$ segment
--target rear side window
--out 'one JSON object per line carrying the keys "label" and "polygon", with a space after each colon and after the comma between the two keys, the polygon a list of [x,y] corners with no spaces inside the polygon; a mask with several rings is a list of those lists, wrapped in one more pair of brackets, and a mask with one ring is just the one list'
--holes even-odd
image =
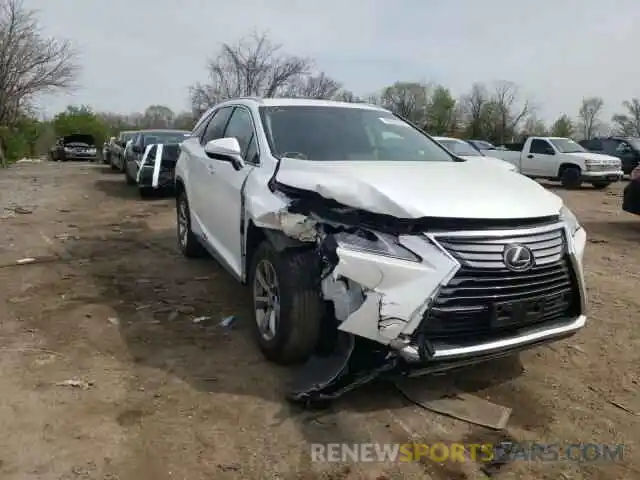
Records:
{"label": "rear side window", "polygon": [[179,145],[171,144],[167,145],[163,146],[162,156],[162,160],[177,160],[178,157],[180,152],[180,148]]}
{"label": "rear side window", "polygon": [[157,151],[157,145],[153,145],[150,149],[146,159],[147,161],[152,162],[155,160]]}

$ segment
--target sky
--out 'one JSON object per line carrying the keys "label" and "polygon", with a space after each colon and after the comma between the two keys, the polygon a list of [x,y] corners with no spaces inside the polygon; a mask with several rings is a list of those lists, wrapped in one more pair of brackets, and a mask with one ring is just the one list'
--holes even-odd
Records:
{"label": "sky", "polygon": [[78,51],[82,71],[74,94],[57,95],[40,101],[41,110],[50,115],[70,104],[89,104],[96,110],[124,113],[143,110],[151,104],[163,104],[176,111],[188,110],[188,86],[207,79],[206,64],[224,42],[233,43],[254,31],[265,32],[288,53],[313,58],[318,69],[342,82],[344,87],[360,95],[370,94],[396,81],[424,81],[441,83],[458,95],[467,92],[473,82],[514,81],[523,95],[537,104],[538,116],[550,122],[563,112],[576,115],[583,96],[602,96],[605,102],[604,119],[619,111],[622,100],[640,96],[640,62],[637,57],[637,41],[640,24],[640,0],[610,0],[605,3],[593,0],[538,0],[534,2],[511,0],[321,0],[230,0],[24,0],[25,7],[37,10],[45,34],[70,40]]}

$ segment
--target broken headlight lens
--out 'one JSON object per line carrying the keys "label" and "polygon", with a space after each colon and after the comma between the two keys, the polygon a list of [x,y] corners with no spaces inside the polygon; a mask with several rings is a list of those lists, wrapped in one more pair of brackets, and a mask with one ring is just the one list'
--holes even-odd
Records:
{"label": "broken headlight lens", "polygon": [[577,218],[570,209],[565,206],[563,206],[559,212],[560,218],[567,226],[571,234],[574,235],[581,227]]}
{"label": "broken headlight lens", "polygon": [[334,236],[339,246],[347,249],[360,251],[378,255],[416,262],[420,262],[421,258],[403,246],[399,244],[397,238],[391,235],[361,230],[357,233],[341,232]]}

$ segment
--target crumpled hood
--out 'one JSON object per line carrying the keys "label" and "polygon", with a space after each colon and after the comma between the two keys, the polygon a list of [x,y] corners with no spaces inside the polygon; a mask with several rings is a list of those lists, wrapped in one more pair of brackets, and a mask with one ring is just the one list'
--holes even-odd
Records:
{"label": "crumpled hood", "polygon": [[533,180],[501,166],[492,165],[487,162],[424,162],[340,161],[324,162],[282,158],[274,180],[282,185],[317,193],[321,196],[352,207],[405,219],[428,217],[480,219],[511,219],[540,217],[556,215],[562,206],[562,200]]}
{"label": "crumpled hood", "polygon": [[609,155],[590,152],[575,152],[573,153],[568,153],[567,155],[593,161],[601,162],[602,164],[614,166],[616,165],[620,165],[620,159],[614,156]]}

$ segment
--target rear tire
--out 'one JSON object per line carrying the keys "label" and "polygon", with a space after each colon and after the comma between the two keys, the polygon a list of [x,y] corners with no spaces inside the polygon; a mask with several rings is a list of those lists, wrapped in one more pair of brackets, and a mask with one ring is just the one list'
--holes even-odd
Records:
{"label": "rear tire", "polygon": [[580,168],[576,167],[565,167],[560,173],[560,177],[561,183],[563,187],[571,189],[575,189],[580,187],[582,182],[581,177],[581,172]]}
{"label": "rear tire", "polygon": [[596,189],[604,189],[608,187],[611,183],[612,182],[592,182],[593,187]]}
{"label": "rear tire", "polygon": [[185,191],[181,191],[176,200],[176,212],[178,245],[183,255],[188,258],[199,258],[205,256],[207,252],[203,246],[199,241],[193,232],[191,226],[190,210],[187,196]]}
{"label": "rear tire", "polygon": [[155,195],[156,191],[154,188],[150,187],[139,187],[139,194],[141,198],[145,199],[153,197]]}
{"label": "rear tire", "polygon": [[[323,313],[325,309],[321,298],[318,280],[320,274],[318,260],[314,253],[295,251],[276,252],[269,242],[265,240],[257,249],[252,258],[249,282],[252,293],[254,309],[254,332],[257,344],[266,358],[278,364],[291,364],[302,363],[315,353],[319,343]],[[271,289],[272,295],[268,294],[264,286],[269,270],[275,278]]]}
{"label": "rear tire", "polygon": [[127,186],[128,185],[134,185],[138,182],[135,179],[130,176],[125,164],[124,173]]}

